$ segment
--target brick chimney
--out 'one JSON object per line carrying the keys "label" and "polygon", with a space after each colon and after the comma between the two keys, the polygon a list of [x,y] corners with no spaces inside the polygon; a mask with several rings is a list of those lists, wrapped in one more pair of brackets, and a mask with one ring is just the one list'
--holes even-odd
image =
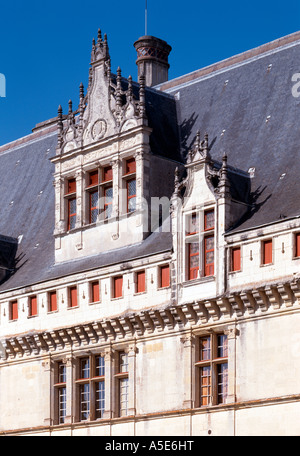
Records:
{"label": "brick chimney", "polygon": [[134,44],[134,46],[137,52],[137,58],[136,62],[138,67],[138,79],[142,73],[145,77],[145,82],[146,86],[155,86],[168,80],[168,71],[169,67],[168,58],[170,52],[172,48],[164,41],[155,37],[147,35],[139,38]]}

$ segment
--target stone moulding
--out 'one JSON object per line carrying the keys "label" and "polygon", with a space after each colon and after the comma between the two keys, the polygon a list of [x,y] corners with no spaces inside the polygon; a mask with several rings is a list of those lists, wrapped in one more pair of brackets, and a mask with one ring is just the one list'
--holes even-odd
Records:
{"label": "stone moulding", "polygon": [[211,299],[178,305],[167,305],[163,307],[150,309],[139,312],[129,312],[113,318],[79,324],[71,327],[35,332],[7,337],[0,340],[0,358],[1,362],[12,359],[44,354],[64,350],[91,347],[107,343],[114,343],[129,340],[136,337],[141,337],[161,333],[165,331],[192,329],[201,329],[201,325],[214,324],[219,322],[230,324],[231,320],[243,317],[251,317],[255,315],[260,315],[280,310],[291,309],[298,304],[300,297],[300,279],[288,282],[282,282],[253,289],[239,291]]}

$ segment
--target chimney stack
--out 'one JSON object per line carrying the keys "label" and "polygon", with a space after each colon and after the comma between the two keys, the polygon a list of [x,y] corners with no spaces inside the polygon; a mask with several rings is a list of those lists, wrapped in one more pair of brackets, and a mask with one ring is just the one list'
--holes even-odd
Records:
{"label": "chimney stack", "polygon": [[169,67],[168,58],[170,52],[172,48],[164,41],[158,38],[151,36],[142,36],[133,44],[137,52],[137,58],[136,62],[138,67],[138,80],[142,73],[145,77],[145,86],[155,86],[168,80],[168,71]]}

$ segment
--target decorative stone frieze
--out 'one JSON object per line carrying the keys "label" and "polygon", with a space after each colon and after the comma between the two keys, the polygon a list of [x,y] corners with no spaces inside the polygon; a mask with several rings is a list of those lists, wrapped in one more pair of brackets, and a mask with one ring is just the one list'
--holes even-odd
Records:
{"label": "decorative stone frieze", "polygon": [[167,331],[184,331],[188,329],[206,327],[207,324],[214,324],[228,321],[229,328],[231,319],[237,321],[241,317],[251,318],[252,316],[285,310],[299,305],[300,287],[299,281],[268,285],[251,290],[238,292],[215,299],[208,299],[176,306],[168,305],[164,307],[150,309],[113,318],[79,324],[63,329],[31,333],[4,338],[1,342],[1,360],[25,357],[61,351],[73,348],[81,348],[104,344],[130,340],[134,337],[140,337]]}

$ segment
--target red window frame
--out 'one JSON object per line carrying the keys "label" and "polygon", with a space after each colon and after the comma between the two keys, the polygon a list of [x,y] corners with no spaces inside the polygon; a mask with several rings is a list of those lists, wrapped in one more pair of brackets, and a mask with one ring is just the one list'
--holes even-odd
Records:
{"label": "red window frame", "polygon": [[199,231],[199,215],[196,211],[188,216],[188,226],[186,232],[187,235],[193,235],[198,233]]}
{"label": "red window frame", "polygon": [[96,282],[92,282],[90,286],[91,292],[91,301],[89,301],[93,303],[95,302],[99,302],[100,300],[100,290],[99,281],[94,281]]}
{"label": "red window frame", "polygon": [[125,165],[125,175],[132,174],[136,172],[136,162],[134,158],[130,158],[126,160]]}
{"label": "red window frame", "polygon": [[66,195],[73,194],[71,193],[76,193],[76,179],[74,178],[70,178],[72,179],[68,179],[67,183],[67,187],[66,191],[67,189]]}
{"label": "red window frame", "polygon": [[10,302],[10,320],[12,321],[14,321],[18,320],[18,301],[16,300]]}
{"label": "red window frame", "polygon": [[[214,214],[214,209],[209,209],[204,212],[204,231],[206,231],[213,230],[214,228],[215,223],[213,223],[213,226],[209,226],[209,221],[208,219],[211,214],[215,215]],[[214,218],[213,221],[214,222],[215,222]]]}
{"label": "red window frame", "polygon": [[57,295],[56,291],[53,291],[49,292],[49,303],[48,308],[49,312],[57,311]]}
{"label": "red window frame", "polygon": [[[65,195],[67,198],[68,203],[67,204],[67,230],[73,229],[75,227],[76,217],[76,179],[72,178],[67,180],[66,188],[66,192]],[[72,204],[75,200],[75,212],[72,208]]]}
{"label": "red window frame", "polygon": [[73,308],[78,306],[77,291],[77,286],[73,286],[69,288],[69,307]]}
{"label": "red window frame", "polygon": [[113,278],[113,298],[119,298],[123,296],[123,276],[118,276]]}
{"label": "red window frame", "polygon": [[146,281],[145,270],[141,271],[138,271],[136,274],[136,291],[137,293],[141,293],[145,292],[146,286]]}
{"label": "red window frame", "polygon": [[[199,269],[200,263],[199,264],[200,253],[200,248],[198,240],[195,242],[193,242],[189,243],[188,252],[188,261],[189,265],[188,270],[189,275],[188,273],[189,280],[192,280],[198,278]],[[192,259],[196,257],[198,257],[198,266],[194,266],[194,267],[191,266],[192,262]],[[192,244],[198,244],[198,248],[197,252],[192,252]]]}
{"label": "red window frame", "polygon": [[160,288],[165,288],[170,286],[170,267],[169,265],[165,265],[160,267]]}
{"label": "red window frame", "polygon": [[103,177],[102,182],[108,182],[112,180],[113,178],[113,173],[111,165],[103,168]]}
{"label": "red window frame", "polygon": [[89,181],[88,188],[91,187],[98,185],[99,181],[99,175],[98,170],[94,170],[94,171],[89,172]]}
{"label": "red window frame", "polygon": [[238,247],[232,247],[231,252],[231,272],[241,271],[241,248],[240,246]]}
{"label": "red window frame", "polygon": [[269,240],[262,241],[262,264],[264,265],[271,264],[273,261],[273,246],[272,239],[267,239]]}
{"label": "red window frame", "polygon": [[37,296],[30,296],[29,299],[29,316],[36,316],[37,314]]}
{"label": "red window frame", "polygon": [[[207,259],[207,255],[212,252],[213,252],[214,255],[214,235],[210,235],[212,236],[205,236],[204,239],[204,275],[206,276],[210,276],[214,275],[214,259],[213,262],[208,262]],[[213,239],[213,248],[209,248],[207,245],[209,240]]]}
{"label": "red window frame", "polygon": [[295,245],[294,257],[299,257],[300,255],[300,233],[296,233],[295,236],[295,241],[294,245]]}

